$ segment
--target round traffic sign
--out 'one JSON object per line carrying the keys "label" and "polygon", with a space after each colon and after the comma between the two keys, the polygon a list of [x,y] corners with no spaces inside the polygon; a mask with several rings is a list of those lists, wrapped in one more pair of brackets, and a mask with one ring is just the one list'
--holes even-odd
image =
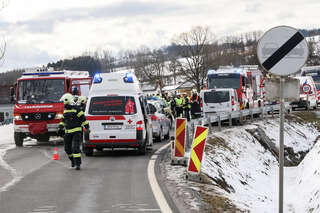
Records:
{"label": "round traffic sign", "polygon": [[309,50],[307,42],[303,35],[299,31],[294,28],[286,26],[278,26],[267,31],[261,38],[258,43],[257,52],[258,59],[264,69],[269,72],[276,75],[285,76],[295,73],[304,65],[307,59],[309,54]]}
{"label": "round traffic sign", "polygon": [[304,93],[305,94],[309,94],[311,91],[311,86],[308,84],[304,84],[302,87],[302,89]]}

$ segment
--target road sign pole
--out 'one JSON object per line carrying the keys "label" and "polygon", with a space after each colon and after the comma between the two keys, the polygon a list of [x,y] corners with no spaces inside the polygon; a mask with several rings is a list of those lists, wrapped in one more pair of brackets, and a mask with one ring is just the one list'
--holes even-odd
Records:
{"label": "road sign pole", "polygon": [[280,78],[280,136],[279,155],[279,213],[283,213],[283,176],[284,158],[284,110],[285,112],[284,105],[284,85],[285,79],[282,75]]}
{"label": "road sign pole", "polygon": [[307,93],[307,111],[309,111],[309,93]]}

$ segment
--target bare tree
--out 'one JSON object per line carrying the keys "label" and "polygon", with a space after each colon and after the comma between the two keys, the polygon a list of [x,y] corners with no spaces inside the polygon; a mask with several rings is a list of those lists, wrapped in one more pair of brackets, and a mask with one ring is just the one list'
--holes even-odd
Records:
{"label": "bare tree", "polygon": [[180,60],[181,66],[187,81],[191,81],[195,85],[197,90],[200,91],[200,89],[203,84],[206,77],[207,69],[207,65],[205,61],[209,53],[209,47],[213,39],[213,35],[208,27],[198,26],[194,26],[190,31],[181,33],[174,41],[177,44],[183,47],[182,49],[184,58]]}
{"label": "bare tree", "polygon": [[155,84],[159,86],[159,87],[161,91],[164,86],[165,64],[166,59],[165,55],[161,49],[152,51],[148,48],[144,48],[146,47],[140,49],[136,55],[136,59],[135,72],[138,78],[142,80],[142,81],[146,81],[150,83]]}
{"label": "bare tree", "polygon": [[106,50],[98,51],[98,50],[94,52],[94,57],[99,60],[100,64],[101,64],[101,68],[102,72],[106,72],[109,73],[109,72],[113,72],[115,68],[116,59],[115,55],[114,57],[111,50],[104,49]]}

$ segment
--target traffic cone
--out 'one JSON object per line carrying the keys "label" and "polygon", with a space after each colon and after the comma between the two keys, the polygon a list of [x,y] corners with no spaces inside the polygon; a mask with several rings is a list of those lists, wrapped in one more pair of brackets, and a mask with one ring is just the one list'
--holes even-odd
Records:
{"label": "traffic cone", "polygon": [[54,160],[59,160],[58,148],[56,147],[54,147],[53,161]]}

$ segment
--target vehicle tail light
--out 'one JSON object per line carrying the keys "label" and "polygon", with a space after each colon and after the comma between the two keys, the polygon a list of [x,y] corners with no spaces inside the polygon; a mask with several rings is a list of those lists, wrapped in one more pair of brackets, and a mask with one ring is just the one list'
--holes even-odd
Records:
{"label": "vehicle tail light", "polygon": [[20,114],[14,114],[14,120],[22,120],[22,119]]}
{"label": "vehicle tail light", "polygon": [[235,104],[234,96],[233,95],[231,99],[232,101],[232,105],[236,105]]}
{"label": "vehicle tail light", "polygon": [[143,130],[143,121],[141,120],[139,121],[137,121],[136,126],[136,130],[141,130],[139,131]]}
{"label": "vehicle tail light", "polygon": [[152,114],[151,119],[152,121],[156,121],[160,119],[156,116],[154,114],[153,116]]}

